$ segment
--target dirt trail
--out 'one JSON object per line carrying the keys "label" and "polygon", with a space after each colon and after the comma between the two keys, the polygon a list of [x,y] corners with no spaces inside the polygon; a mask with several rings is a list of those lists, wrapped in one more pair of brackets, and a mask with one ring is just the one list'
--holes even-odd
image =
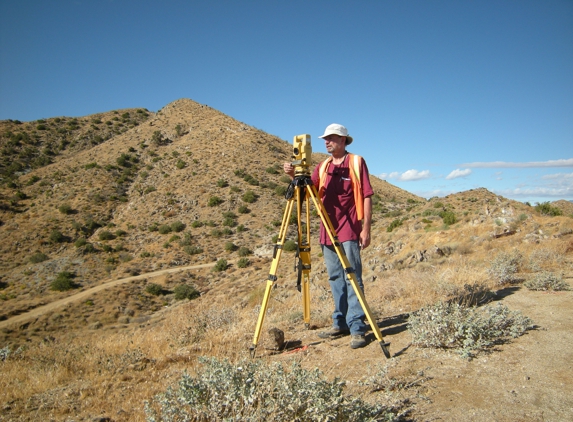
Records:
{"label": "dirt trail", "polygon": [[[414,392],[408,392],[414,405],[412,419],[416,421],[463,421],[488,422],[492,421],[553,422],[572,421],[573,415],[573,292],[538,292],[516,287],[505,290],[498,300],[510,309],[520,311],[534,321],[535,328],[524,335],[496,347],[488,353],[480,353],[474,360],[465,360],[454,352],[416,348],[411,346],[411,336],[407,329],[405,321],[399,319],[384,326],[382,332],[386,340],[391,342],[390,351],[394,359],[398,359],[397,367],[401,372],[410,374],[423,373],[424,380]],[[327,374],[339,376],[343,379],[351,380],[358,374],[364,374],[366,368],[387,362],[378,346],[372,343],[366,348],[353,351],[349,350],[347,337],[313,346],[306,359],[308,365],[320,367]],[[303,344],[316,337],[316,333],[309,333]]]}
{"label": "dirt trail", "polygon": [[42,306],[39,306],[30,311],[14,316],[0,322],[0,329],[16,324],[20,324],[28,320],[36,318],[50,311],[54,310],[72,302],[87,298],[93,294],[102,290],[135,280],[147,278],[151,278],[170,273],[180,272],[180,271],[212,267],[217,264],[214,261],[213,263],[176,267],[119,279],[108,281],[96,286],[79,292],[75,294]]}

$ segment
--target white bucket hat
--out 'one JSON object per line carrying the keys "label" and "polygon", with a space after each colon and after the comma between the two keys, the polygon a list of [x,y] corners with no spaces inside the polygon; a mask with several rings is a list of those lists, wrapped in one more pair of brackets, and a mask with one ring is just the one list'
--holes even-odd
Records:
{"label": "white bucket hat", "polygon": [[324,138],[329,135],[333,134],[346,137],[346,145],[350,145],[352,143],[353,139],[352,137],[348,135],[348,133],[347,129],[343,126],[339,124],[334,123],[327,126],[323,135],[318,138]]}

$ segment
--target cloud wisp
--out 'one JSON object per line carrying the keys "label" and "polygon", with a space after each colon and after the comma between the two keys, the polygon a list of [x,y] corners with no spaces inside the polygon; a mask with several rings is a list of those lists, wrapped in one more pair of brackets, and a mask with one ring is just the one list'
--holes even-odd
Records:
{"label": "cloud wisp", "polygon": [[429,170],[420,171],[412,169],[403,173],[395,172],[387,173],[383,173],[379,175],[379,179],[380,178],[384,180],[388,179],[392,179],[400,181],[414,181],[426,179],[430,178],[431,174]]}
{"label": "cloud wisp", "polygon": [[446,177],[447,180],[450,180],[458,178],[465,177],[469,176],[472,172],[471,169],[455,169],[447,176]]}
{"label": "cloud wisp", "polygon": [[561,167],[573,167],[573,158],[568,159],[563,159],[553,160],[534,162],[506,162],[502,161],[486,162],[481,162],[465,163],[460,165],[460,167],[479,168],[538,168]]}

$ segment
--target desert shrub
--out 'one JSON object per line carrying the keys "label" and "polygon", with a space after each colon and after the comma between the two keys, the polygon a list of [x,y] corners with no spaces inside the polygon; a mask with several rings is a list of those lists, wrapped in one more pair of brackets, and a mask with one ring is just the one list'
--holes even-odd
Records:
{"label": "desert shrub", "polygon": [[444,224],[449,225],[455,224],[457,221],[457,219],[455,215],[452,211],[443,211],[438,214],[443,220]]}
{"label": "desert shrub", "polygon": [[54,281],[50,285],[50,290],[61,291],[65,291],[70,290],[76,287],[76,285],[73,280],[75,274],[65,271],[59,273]]}
{"label": "desert shrub", "polygon": [[238,223],[232,218],[228,217],[224,219],[223,224],[224,226],[231,227],[235,227]]}
{"label": "desert shrub", "polygon": [[98,235],[99,239],[103,241],[107,240],[111,240],[115,238],[115,235],[109,231],[105,230],[102,230]]}
{"label": "desert shrub", "polygon": [[561,277],[554,273],[547,271],[536,274],[525,282],[524,285],[530,290],[543,291],[547,291],[551,290],[554,291],[571,290],[570,286],[565,282],[563,281]]}
{"label": "desert shrub", "polygon": [[166,224],[165,224],[158,227],[158,230],[160,234],[169,234],[172,230],[171,226]]}
{"label": "desert shrub", "polygon": [[465,306],[457,303],[440,302],[440,303],[423,308],[411,315],[408,322],[408,327],[412,336],[412,343],[421,347],[457,349],[463,357],[470,358],[479,352],[505,340],[509,337],[518,337],[532,327],[532,321],[517,311],[512,311],[503,305],[487,306],[481,308]]}
{"label": "desert shrub", "polygon": [[252,254],[252,251],[248,248],[244,246],[241,246],[238,251],[238,255],[242,257],[248,256]]}
{"label": "desert shrub", "polygon": [[217,181],[217,185],[219,188],[223,188],[228,186],[228,182],[224,179],[220,179]]}
{"label": "desert shrub", "polygon": [[552,216],[558,216],[562,215],[562,211],[558,208],[553,206],[548,202],[544,202],[542,203],[537,203],[535,207],[534,207],[536,211],[543,215]]}
{"label": "desert shrub", "polygon": [[236,230],[238,233],[242,232],[246,230],[245,226],[242,224],[241,224],[237,226]]}
{"label": "desert shrub", "polygon": [[90,243],[87,243],[80,249],[81,253],[85,254],[92,253],[96,253],[97,251],[97,250],[94,245]]}
{"label": "desert shrub", "polygon": [[184,160],[180,159],[179,158],[176,164],[176,166],[178,169],[182,169],[186,166],[186,162]]}
{"label": "desert shrub", "polygon": [[441,202],[439,201],[435,203],[434,203],[433,207],[436,208],[443,208],[444,206],[445,205]]}
{"label": "desert shrub", "polygon": [[520,252],[516,250],[514,250],[510,253],[503,251],[496,255],[490,265],[487,271],[490,276],[496,280],[500,284],[510,283],[518,281],[516,274],[518,271],[522,261],[522,256]]}
{"label": "desert shrub", "polygon": [[66,237],[58,230],[53,230],[50,234],[49,239],[51,243],[61,243],[66,241]]}
{"label": "desert shrub", "polygon": [[184,230],[186,226],[185,224],[180,221],[176,221],[172,223],[171,224],[170,226],[172,231],[176,232],[180,232]]}
{"label": "desert shrub", "polygon": [[244,257],[238,260],[237,265],[238,268],[245,268],[250,265],[250,261],[248,258]]}
{"label": "desert shrub", "polygon": [[59,212],[66,215],[71,214],[73,211],[72,207],[68,204],[63,204],[58,207]]}
{"label": "desert shrub", "polygon": [[391,232],[396,228],[402,225],[402,220],[400,219],[395,219],[397,220],[393,220],[389,226],[387,228],[387,232]]}
{"label": "desert shrub", "polygon": [[154,283],[150,283],[146,285],[145,290],[148,293],[155,296],[159,296],[165,294],[165,291],[161,285]]}
{"label": "desert shrub", "polygon": [[214,207],[220,205],[223,201],[222,199],[216,196],[213,196],[209,198],[208,202],[208,206],[210,207]]}
{"label": "desert shrub", "polygon": [[122,229],[118,229],[117,231],[116,229],[115,235],[118,237],[122,237],[126,235],[127,235],[127,231],[126,231]]}
{"label": "desert shrub", "polygon": [[204,225],[203,222],[199,221],[200,220],[196,220],[192,222],[191,227],[196,228],[202,227]]}
{"label": "desert shrub", "polygon": [[290,184],[291,182],[291,180],[290,176],[286,175],[281,176],[279,180],[279,181],[283,183]]}
{"label": "desert shrub", "polygon": [[246,214],[250,212],[249,208],[245,205],[241,205],[238,209],[238,212],[242,214]]}
{"label": "desert shrub", "polygon": [[286,193],[289,187],[280,185],[274,188],[274,193],[278,196],[285,196]]}
{"label": "desert shrub", "polygon": [[194,377],[184,372],[176,388],[169,388],[165,392],[144,405],[148,421],[163,420],[201,420],[300,421],[330,421],[393,420],[398,419],[398,409],[378,404],[369,404],[358,398],[343,395],[345,384],[338,378],[330,381],[317,369],[311,370],[303,369],[300,363],[295,361],[288,369],[282,362],[268,363],[262,360],[244,360],[235,365],[226,360],[200,357],[201,366]]}
{"label": "desert shrub", "polygon": [[190,255],[192,255],[199,254],[203,252],[203,249],[197,246],[192,246],[188,245],[183,247],[184,252],[185,252]]}
{"label": "desert shrub", "polygon": [[74,243],[75,246],[79,248],[87,244],[88,243],[86,239],[83,237],[79,237]]}
{"label": "desert shrub", "polygon": [[228,266],[227,260],[223,259],[219,259],[213,268],[213,271],[217,272],[221,272],[226,270]]}
{"label": "desert shrub", "polygon": [[49,259],[49,257],[45,254],[41,252],[37,252],[35,253],[29,257],[29,262],[32,263],[40,263],[45,261]]}
{"label": "desert shrub", "polygon": [[226,242],[225,245],[225,250],[228,252],[232,252],[236,250],[237,248],[237,246],[232,242]]}
{"label": "desert shrub", "polygon": [[298,243],[292,240],[286,240],[283,246],[283,250],[289,252],[296,251],[298,247]]}
{"label": "desert shrub", "polygon": [[175,299],[178,300],[182,300],[186,299],[191,300],[196,298],[200,296],[200,292],[198,291],[193,287],[189,285],[185,284],[177,285],[174,289]]}
{"label": "desert shrub", "polygon": [[252,191],[248,190],[250,191],[245,192],[242,197],[242,200],[247,203],[253,203],[255,202],[257,198],[256,194]]}

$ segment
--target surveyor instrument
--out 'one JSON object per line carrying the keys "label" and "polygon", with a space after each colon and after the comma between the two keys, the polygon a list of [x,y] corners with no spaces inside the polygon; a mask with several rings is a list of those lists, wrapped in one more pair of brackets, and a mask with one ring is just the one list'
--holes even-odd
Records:
{"label": "surveyor instrument", "polygon": [[[310,281],[309,277],[311,268],[310,225],[310,199],[312,201],[343,267],[347,278],[357,296],[368,321],[386,357],[390,359],[389,343],[384,342],[382,335],[366,301],[363,292],[358,283],[354,270],[350,264],[329,217],[322,202],[318,197],[317,190],[312,181],[310,170],[312,162],[312,152],[310,134],[296,135],[293,141],[293,157],[294,177],[289,186],[285,195],[287,203],[283,216],[278,238],[273,251],[273,257],[264,295],[258,318],[251,348],[251,356],[254,357],[267,310],[272,289],[277,279],[277,271],[284,245],[286,240],[288,228],[293,210],[296,205],[296,215],[298,240],[296,257],[298,261],[295,267],[297,274],[297,288],[302,294],[303,318],[306,327],[310,329]],[[304,225],[302,220],[303,210],[303,202],[306,219]]]}

